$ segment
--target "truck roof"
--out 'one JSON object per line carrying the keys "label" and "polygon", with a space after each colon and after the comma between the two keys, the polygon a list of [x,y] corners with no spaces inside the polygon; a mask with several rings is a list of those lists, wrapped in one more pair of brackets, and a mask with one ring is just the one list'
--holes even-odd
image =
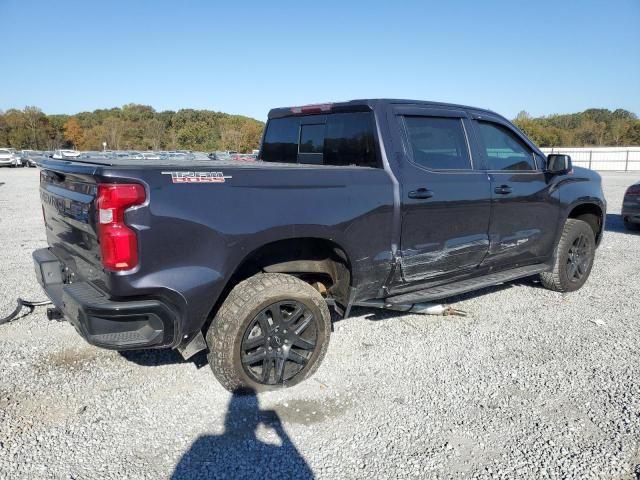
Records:
{"label": "truck roof", "polygon": [[359,99],[337,102],[329,102],[299,106],[274,108],[269,111],[268,119],[294,115],[319,114],[340,111],[348,111],[371,110],[377,106],[387,104],[399,104],[418,105],[436,107],[456,108],[488,113],[495,115],[502,116],[493,111],[487,109],[457,104],[433,101],[416,100],[406,99]]}

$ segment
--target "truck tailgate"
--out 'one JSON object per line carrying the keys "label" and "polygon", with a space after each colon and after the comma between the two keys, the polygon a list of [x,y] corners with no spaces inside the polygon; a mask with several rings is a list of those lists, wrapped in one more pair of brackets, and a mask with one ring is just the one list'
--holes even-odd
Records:
{"label": "truck tailgate", "polygon": [[48,243],[52,249],[64,262],[74,275],[78,274],[85,278],[95,278],[101,270],[100,249],[97,237],[95,201],[97,185],[90,175],[43,169],[41,173],[40,184],[40,193]]}

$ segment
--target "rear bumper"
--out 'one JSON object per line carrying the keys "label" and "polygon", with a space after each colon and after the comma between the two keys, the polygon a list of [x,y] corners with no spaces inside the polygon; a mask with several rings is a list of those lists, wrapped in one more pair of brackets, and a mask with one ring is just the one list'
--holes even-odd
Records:
{"label": "rear bumper", "polygon": [[625,198],[622,208],[622,215],[625,220],[631,223],[640,223],[640,200]]}
{"label": "rear bumper", "polygon": [[63,283],[63,266],[59,259],[48,249],[38,249],[33,254],[36,278],[52,302],[73,325],[81,336],[91,344],[105,348],[120,350],[172,346],[175,342],[177,313],[166,303],[156,299],[140,299],[121,301],[111,300],[108,295],[89,282]]}
{"label": "rear bumper", "polygon": [[624,214],[622,215],[626,222],[632,223],[635,224],[640,224],[640,213],[632,213],[626,214],[622,213]]}

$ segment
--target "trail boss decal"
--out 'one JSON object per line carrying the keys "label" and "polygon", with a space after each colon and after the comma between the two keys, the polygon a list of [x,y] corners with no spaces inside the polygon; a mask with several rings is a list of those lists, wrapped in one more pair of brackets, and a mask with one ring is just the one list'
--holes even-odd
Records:
{"label": "trail boss decal", "polygon": [[228,179],[233,177],[223,175],[223,172],[200,172],[178,171],[169,171],[160,173],[164,175],[171,175],[172,183],[224,183]]}

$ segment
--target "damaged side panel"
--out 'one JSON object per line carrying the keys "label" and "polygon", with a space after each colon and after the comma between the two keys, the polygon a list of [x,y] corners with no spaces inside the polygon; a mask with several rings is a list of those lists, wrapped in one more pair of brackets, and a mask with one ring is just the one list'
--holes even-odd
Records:
{"label": "damaged side panel", "polygon": [[419,244],[413,248],[402,251],[401,265],[403,281],[410,282],[425,279],[430,279],[454,270],[472,268],[479,264],[483,259],[489,246],[489,238],[486,232],[462,237],[447,239],[442,243]]}
{"label": "damaged side panel", "polygon": [[502,235],[499,233],[492,233],[489,254],[497,256],[502,255],[510,255],[519,250],[520,249],[528,249],[530,245],[540,240],[542,230],[534,228],[535,229],[520,230],[513,232],[511,232],[507,235]]}
{"label": "damaged side panel", "polygon": [[[493,195],[491,217],[489,232],[490,240],[489,252],[482,266],[501,267],[505,265],[532,263],[549,257],[553,250],[560,209],[560,204],[557,191],[553,192],[550,184],[544,174],[540,172],[521,173],[501,172],[490,173]],[[506,195],[493,192],[502,185],[509,185],[512,190],[510,194]]]}

